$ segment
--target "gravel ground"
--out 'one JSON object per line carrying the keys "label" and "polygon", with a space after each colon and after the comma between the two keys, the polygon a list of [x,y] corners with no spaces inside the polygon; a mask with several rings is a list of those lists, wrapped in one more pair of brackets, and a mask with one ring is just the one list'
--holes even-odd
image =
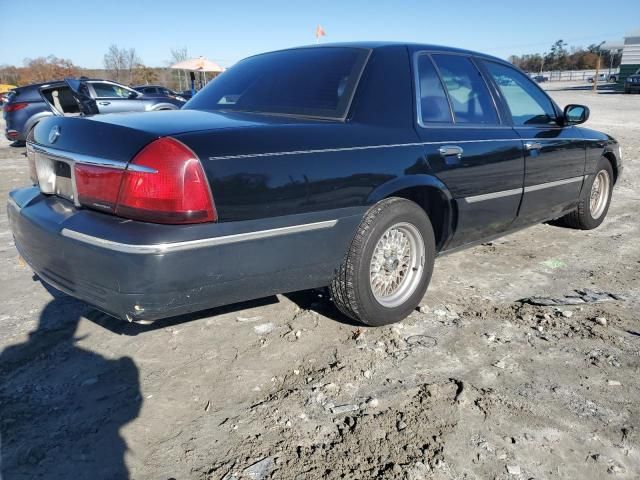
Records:
{"label": "gravel ground", "polygon": [[[323,291],[301,292],[251,302],[143,326],[119,322],[41,284],[16,254],[4,211],[0,215],[0,397],[1,471],[4,479],[242,479],[391,478],[421,479],[638,478],[640,474],[640,222],[640,96],[593,93],[554,84],[548,87],[559,104],[584,103],[593,109],[589,126],[611,133],[623,144],[625,171],[615,190],[608,219],[591,233],[541,225],[439,260],[422,309],[397,326],[359,329],[336,312]],[[540,308],[517,301],[525,297],[569,294],[580,289],[611,292],[623,298],[602,303]],[[28,175],[22,149],[0,143],[1,195],[26,183]]]}

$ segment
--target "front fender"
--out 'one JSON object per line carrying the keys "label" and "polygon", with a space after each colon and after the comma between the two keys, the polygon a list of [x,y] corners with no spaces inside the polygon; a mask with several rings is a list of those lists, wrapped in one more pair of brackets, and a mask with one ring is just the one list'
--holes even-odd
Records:
{"label": "front fender", "polygon": [[367,199],[367,204],[371,205],[376,203],[381,200],[390,196],[396,192],[407,188],[418,187],[429,187],[436,188],[441,192],[449,203],[453,198],[450,192],[443,182],[433,175],[415,174],[396,178],[376,187],[369,195]]}
{"label": "front fender", "polygon": [[604,148],[602,155],[606,157],[611,161],[614,171],[616,184],[619,179],[623,169],[623,165],[621,147],[614,139],[611,139]]}
{"label": "front fender", "polygon": [[150,107],[149,111],[168,110],[177,110],[180,108],[175,105],[170,103],[157,103],[159,104],[155,104]]}
{"label": "front fender", "polygon": [[610,160],[614,171],[615,181],[617,182],[623,170],[621,149],[619,144],[616,139],[609,135],[598,131],[585,128],[579,128],[581,135],[585,138],[586,144],[586,159],[585,174],[589,175],[594,173],[598,160],[604,156]]}

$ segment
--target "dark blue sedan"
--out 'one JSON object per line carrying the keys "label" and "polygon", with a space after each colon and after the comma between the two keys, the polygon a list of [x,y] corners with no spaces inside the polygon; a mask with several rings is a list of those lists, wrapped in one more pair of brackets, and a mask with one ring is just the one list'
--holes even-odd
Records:
{"label": "dark blue sedan", "polygon": [[[33,186],[10,192],[8,210],[17,249],[44,281],[115,316],[132,321],[151,320],[283,292],[329,286],[334,303],[348,316],[371,326],[400,321],[417,306],[427,289],[436,257],[549,219],[573,228],[593,229],[605,220],[614,185],[623,170],[619,144],[606,134],[576,126],[588,120],[589,108],[577,104],[560,109],[529,76],[501,59],[468,51],[417,44],[357,43],[296,48],[258,55],[243,60],[211,82],[181,110],[171,112],[44,118],[27,142]],[[91,113],[90,101],[79,108]]]}

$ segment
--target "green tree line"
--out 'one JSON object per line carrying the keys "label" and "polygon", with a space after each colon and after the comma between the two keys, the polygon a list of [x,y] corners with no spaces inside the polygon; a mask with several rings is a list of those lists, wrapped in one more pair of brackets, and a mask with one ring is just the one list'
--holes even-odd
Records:
{"label": "green tree line", "polygon": [[600,69],[608,68],[611,64],[614,68],[619,66],[621,54],[602,49],[604,42],[596,44],[592,44],[586,47],[568,47],[568,44],[562,40],[558,40],[552,44],[549,50],[543,53],[526,54],[519,56],[514,54],[508,58],[510,62],[526,71],[531,72],[565,70],[580,70],[595,69],[600,56]]}

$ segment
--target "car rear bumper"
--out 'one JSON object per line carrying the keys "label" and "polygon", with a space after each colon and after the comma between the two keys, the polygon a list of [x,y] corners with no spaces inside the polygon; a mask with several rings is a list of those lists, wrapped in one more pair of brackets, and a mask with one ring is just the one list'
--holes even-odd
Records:
{"label": "car rear bumper", "polygon": [[21,255],[43,281],[116,317],[129,320],[154,320],[283,292],[319,287],[328,284],[345,254],[354,232],[364,213],[364,208],[350,208],[258,220],[212,224],[173,226],[137,222],[74,207],[66,200],[41,194],[35,187],[11,192],[7,208],[16,246]]}
{"label": "car rear bumper", "polygon": [[640,83],[634,83],[632,84],[626,83],[624,87],[625,90],[628,91],[640,91]]}
{"label": "car rear bumper", "polygon": [[10,129],[6,129],[5,132],[5,137],[10,141],[20,141],[25,139],[21,138],[20,137],[20,132]]}

